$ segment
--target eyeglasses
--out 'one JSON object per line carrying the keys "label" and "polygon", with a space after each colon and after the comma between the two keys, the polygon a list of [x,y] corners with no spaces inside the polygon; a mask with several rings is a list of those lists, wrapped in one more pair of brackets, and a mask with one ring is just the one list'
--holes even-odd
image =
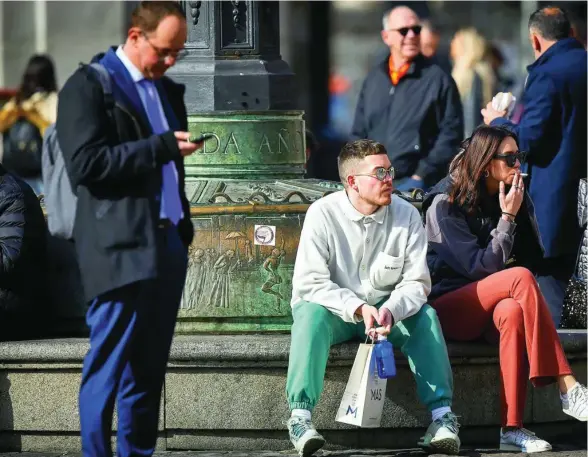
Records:
{"label": "eyeglasses", "polygon": [[394,179],[395,172],[394,167],[389,167],[391,168],[387,169],[383,167],[378,167],[380,168],[376,168],[374,173],[372,174],[357,174],[353,176],[366,176],[373,177],[379,180],[380,181],[384,181],[389,175],[391,179]]}
{"label": "eyeglasses", "polygon": [[516,164],[517,159],[522,165],[525,161],[526,157],[526,152],[519,152],[514,153],[510,154],[497,154],[493,156],[493,158],[505,161],[508,167],[513,168]]}
{"label": "eyeglasses", "polygon": [[153,44],[150,40],[146,33],[142,31],[141,33],[142,35],[158,56],[160,62],[164,62],[168,57],[173,58],[175,61],[179,61],[186,57],[189,52],[185,49],[181,49],[176,51],[168,49],[161,48]]}
{"label": "eyeglasses", "polygon": [[422,29],[422,25],[414,25],[416,26],[408,27],[404,27],[397,29],[388,29],[386,30],[392,31],[396,31],[400,33],[403,37],[406,37],[409,31],[412,30],[415,35],[420,35]]}

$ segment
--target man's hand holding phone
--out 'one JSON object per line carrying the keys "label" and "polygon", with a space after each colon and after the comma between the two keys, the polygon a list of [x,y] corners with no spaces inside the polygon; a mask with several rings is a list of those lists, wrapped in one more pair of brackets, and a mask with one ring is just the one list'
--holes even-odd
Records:
{"label": "man's hand holding phone", "polygon": [[190,133],[181,131],[174,132],[181,155],[185,157],[190,155],[196,151],[202,148],[205,140],[212,137],[212,134],[205,134],[193,139],[190,138]]}

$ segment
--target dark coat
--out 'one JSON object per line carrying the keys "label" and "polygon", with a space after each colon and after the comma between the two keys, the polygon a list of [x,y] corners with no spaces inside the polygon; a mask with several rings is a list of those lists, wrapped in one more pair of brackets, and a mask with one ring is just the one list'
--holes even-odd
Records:
{"label": "dark coat", "polygon": [[49,306],[44,299],[46,291],[45,283],[47,267],[46,246],[48,231],[38,198],[28,184],[8,172],[0,164],[0,311],[4,320],[7,316],[26,315],[31,318],[35,317],[31,312],[35,309],[41,309]]}
{"label": "dark coat", "polygon": [[519,135],[520,150],[528,151],[529,193],[536,207],[536,215],[545,251],[545,257],[557,257],[576,253],[580,243],[582,231],[577,222],[576,212],[579,180],[587,176],[587,140],[586,136],[587,120],[587,55],[581,44],[573,38],[558,41],[533,63],[528,68],[528,79],[522,101],[524,110],[519,124],[515,125],[503,118],[494,120],[491,124],[510,127]]}
{"label": "dark coat", "polygon": [[451,76],[430,60],[420,56],[413,61],[406,76],[402,78],[396,86],[392,85],[389,75],[388,57],[372,69],[365,80],[360,93],[350,139],[369,139],[383,143],[394,167],[397,179],[418,175],[424,180],[425,187],[430,187],[446,175],[450,161],[455,155],[463,138],[463,118],[462,107],[456,85]]}
{"label": "dark coat", "polygon": [[179,176],[179,189],[184,215],[178,226],[179,234],[186,247],[191,243],[193,232],[188,203],[184,189],[184,165],[173,131],[178,130],[187,131],[187,114],[183,99],[185,87],[165,78],[155,83],[171,130],[165,133],[154,135],[131,76],[115,54],[115,49],[111,49],[103,56],[96,57],[109,71],[113,85],[113,96],[116,102],[113,115],[115,127],[105,111],[102,88],[96,76],[86,67],[79,68],[68,80],[61,91],[58,106],[57,134],[72,187],[77,190],[78,204],[74,229],[74,238],[86,299],[90,300],[99,295],[137,281],[151,279],[158,275],[158,248],[164,241],[163,232],[157,228],[160,210],[160,195],[162,183],[162,165],[174,160]]}

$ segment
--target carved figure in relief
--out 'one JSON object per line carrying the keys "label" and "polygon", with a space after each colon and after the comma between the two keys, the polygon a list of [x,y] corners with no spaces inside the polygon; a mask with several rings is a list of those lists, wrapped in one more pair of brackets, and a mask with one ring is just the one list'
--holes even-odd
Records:
{"label": "carved figure in relief", "polygon": [[215,271],[215,277],[210,294],[209,301],[209,306],[213,306],[223,308],[229,308],[230,304],[229,300],[230,282],[230,274],[240,265],[240,261],[235,258],[235,250],[229,249],[217,259],[213,266],[213,270]]}
{"label": "carved figure in relief", "polygon": [[204,249],[197,249],[193,246],[190,246],[189,250],[187,278],[182,299],[182,309],[193,309],[198,302],[204,288],[206,278],[204,265],[205,266]]}
{"label": "carved figure in relief", "polygon": [[247,265],[251,265],[255,262],[255,258],[253,256],[252,250],[251,241],[247,239],[245,242],[245,260],[247,263]]}
{"label": "carved figure in relief", "polygon": [[282,300],[284,299],[280,292],[273,289],[274,286],[281,284],[283,280],[278,271],[281,261],[285,254],[285,250],[283,249],[284,241],[282,238],[282,245],[281,249],[275,248],[271,251],[270,256],[266,258],[263,264],[263,269],[269,273],[268,278],[261,288],[262,292],[274,295]]}
{"label": "carved figure in relief", "polygon": [[204,263],[205,267],[203,273],[205,277],[203,287],[203,295],[208,296],[213,285],[215,277],[215,273],[213,267],[217,259],[216,249],[212,248],[206,248],[204,256]]}

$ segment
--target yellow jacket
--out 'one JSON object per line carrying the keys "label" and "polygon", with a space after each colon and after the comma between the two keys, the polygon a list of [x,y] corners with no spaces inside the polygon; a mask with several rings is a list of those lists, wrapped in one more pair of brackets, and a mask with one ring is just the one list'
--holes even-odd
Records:
{"label": "yellow jacket", "polygon": [[17,120],[21,117],[25,118],[39,129],[41,135],[44,135],[45,129],[56,121],[57,109],[57,93],[53,92],[49,93],[37,92],[28,99],[17,105],[15,98],[10,100],[4,105],[0,111],[0,133],[3,133],[12,127]]}

